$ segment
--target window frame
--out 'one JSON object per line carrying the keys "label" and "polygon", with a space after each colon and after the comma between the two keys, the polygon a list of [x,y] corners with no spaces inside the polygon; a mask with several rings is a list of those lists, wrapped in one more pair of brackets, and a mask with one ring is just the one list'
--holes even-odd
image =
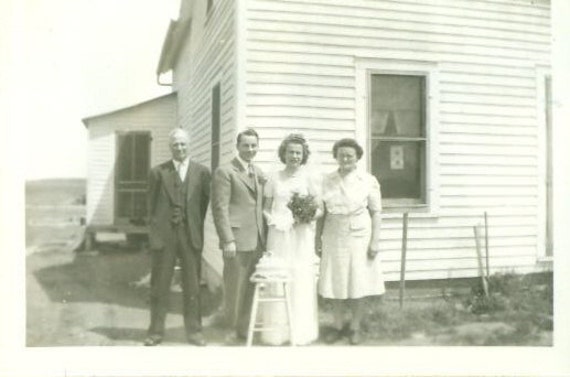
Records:
{"label": "window frame", "polygon": [[420,204],[410,203],[409,199],[392,199],[383,201],[383,211],[389,218],[391,213],[396,217],[405,212],[411,212],[418,216],[432,217],[437,216],[439,209],[439,172],[436,151],[439,121],[439,73],[438,66],[436,62],[372,59],[357,59],[356,66],[356,139],[362,145],[364,152],[361,164],[367,171],[371,172],[371,139],[370,135],[371,129],[371,76],[376,74],[387,75],[421,76],[425,78],[425,155],[425,184],[423,195],[426,201]]}

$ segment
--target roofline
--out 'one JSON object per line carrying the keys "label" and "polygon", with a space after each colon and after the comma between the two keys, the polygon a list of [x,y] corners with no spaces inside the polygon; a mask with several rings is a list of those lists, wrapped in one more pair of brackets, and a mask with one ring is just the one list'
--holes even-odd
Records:
{"label": "roofline", "polygon": [[100,118],[118,113],[136,108],[171,96],[176,96],[178,92],[174,91],[173,92],[141,102],[136,104],[118,109],[103,113],[86,117],[81,120],[85,127],[87,128],[89,122],[95,119]]}
{"label": "roofline", "polygon": [[156,73],[158,75],[162,73],[167,71],[166,66],[170,64],[167,63],[167,56],[169,55],[172,48],[173,37],[174,31],[176,27],[176,21],[171,19],[163,42]]}
{"label": "roofline", "polygon": [[171,20],[163,43],[158,65],[155,73],[158,75],[172,70],[178,59],[181,47],[186,38],[191,27],[192,19],[190,18],[183,18],[176,20]]}

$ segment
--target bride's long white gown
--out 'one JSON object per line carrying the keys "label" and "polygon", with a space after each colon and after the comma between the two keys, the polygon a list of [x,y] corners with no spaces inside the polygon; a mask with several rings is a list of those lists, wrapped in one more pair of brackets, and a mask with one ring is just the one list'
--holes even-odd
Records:
{"label": "bride's long white gown", "polygon": [[[298,345],[309,344],[318,338],[318,318],[316,284],[316,268],[318,261],[314,251],[315,223],[305,224],[288,225],[286,219],[291,217],[287,204],[295,191],[301,195],[316,194],[309,176],[301,169],[295,174],[291,177],[283,171],[277,172],[266,186],[265,195],[273,198],[271,216],[274,222],[281,225],[270,225],[268,233],[267,249],[273,256],[282,260],[291,273],[292,281],[290,286],[294,343]],[[273,326],[287,321],[285,306],[281,303],[266,303],[260,308],[264,326]],[[290,340],[288,329],[266,331],[261,334],[261,339],[264,344],[280,345]]]}

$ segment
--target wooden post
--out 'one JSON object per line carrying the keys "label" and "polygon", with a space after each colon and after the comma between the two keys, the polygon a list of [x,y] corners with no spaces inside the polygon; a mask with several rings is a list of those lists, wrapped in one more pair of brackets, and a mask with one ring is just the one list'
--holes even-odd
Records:
{"label": "wooden post", "polygon": [[485,296],[489,295],[487,282],[483,269],[483,265],[481,252],[480,237],[478,225],[473,227],[474,231],[474,234],[476,246],[477,258],[479,274],[481,277]]}
{"label": "wooden post", "polygon": [[485,232],[485,244],[486,272],[486,276],[488,279],[490,275],[489,256],[489,245],[488,240],[489,242],[488,235],[488,220],[487,213],[485,210],[484,214]]}
{"label": "wooden post", "polygon": [[401,261],[400,281],[399,300],[400,308],[403,308],[404,295],[405,287],[405,276],[406,262],[407,240],[408,214],[407,211],[403,216],[403,229],[402,238]]}

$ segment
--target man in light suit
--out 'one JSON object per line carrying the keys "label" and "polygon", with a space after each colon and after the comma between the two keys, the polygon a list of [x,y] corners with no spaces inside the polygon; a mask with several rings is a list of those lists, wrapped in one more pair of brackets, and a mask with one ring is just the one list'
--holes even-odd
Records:
{"label": "man in light suit", "polygon": [[262,211],[263,184],[265,179],[262,171],[252,163],[258,149],[258,134],[253,129],[248,129],[238,134],[236,146],[238,154],[228,165],[219,168],[214,172],[212,198],[212,210],[214,221],[223,253],[224,267],[223,271],[224,289],[224,304],[226,319],[235,330],[238,340],[244,340],[246,337],[253,296],[253,285],[249,280],[263,251],[265,243],[265,234]]}
{"label": "man in light suit", "polygon": [[149,242],[152,255],[150,304],[150,324],[144,345],[153,346],[161,343],[164,334],[165,320],[168,309],[170,288],[176,261],[180,260],[183,297],[183,313],[186,336],[189,343],[200,346],[206,345],[202,332],[200,304],[200,272],[203,243],[203,224],[209,200],[211,175],[207,168],[189,159],[187,152],[189,137],[183,129],[175,129],[170,134],[169,140],[172,159],[153,168],[149,176],[148,202],[149,206]]}

